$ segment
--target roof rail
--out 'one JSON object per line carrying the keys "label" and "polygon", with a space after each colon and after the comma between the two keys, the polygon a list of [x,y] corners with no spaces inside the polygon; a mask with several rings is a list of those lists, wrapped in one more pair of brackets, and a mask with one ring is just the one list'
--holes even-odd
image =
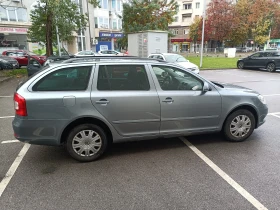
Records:
{"label": "roof rail", "polygon": [[88,56],[86,57],[81,57],[71,58],[63,61],[63,63],[73,63],[77,61],[77,62],[82,61],[90,62],[91,61],[111,60],[143,60],[141,61],[148,60],[146,61],[152,60],[160,62],[162,62],[166,63],[167,62],[160,59],[144,58],[133,56]]}

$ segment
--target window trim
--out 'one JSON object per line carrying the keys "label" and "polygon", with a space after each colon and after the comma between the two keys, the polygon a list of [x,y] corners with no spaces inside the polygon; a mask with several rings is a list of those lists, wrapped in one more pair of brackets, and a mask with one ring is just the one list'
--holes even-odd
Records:
{"label": "window trim", "polygon": [[[89,88],[90,84],[90,80],[92,80],[92,77],[94,70],[95,65],[79,65],[75,66],[63,66],[63,68],[60,68],[60,67],[52,69],[44,73],[37,78],[32,82],[32,85],[29,90],[33,91],[31,92],[37,92],[35,93],[42,92],[71,92],[69,91],[76,92],[83,92],[87,90]],[[90,68],[90,70],[89,74],[86,88],[82,90],[36,90],[36,89],[38,86],[44,79],[45,78],[52,74],[61,70],[61,71],[70,68],[79,68],[82,67],[86,67]]]}
{"label": "window trim", "polygon": [[[137,64],[133,63],[129,64],[121,63],[123,64],[115,64],[109,63],[111,64],[100,64],[96,66],[96,76],[95,87],[96,91],[103,92],[118,92],[116,91],[123,92],[134,92],[132,91],[139,92],[143,91],[145,92],[150,91],[152,90],[151,83],[149,79],[149,77],[148,73],[149,69],[145,63]],[[110,81],[109,80],[108,75],[107,78],[110,88],[110,90],[100,90],[98,87],[98,83],[99,75],[100,71],[99,71],[101,66],[117,66],[115,65],[122,66],[143,66],[145,70],[146,74],[146,78],[149,86],[149,88],[145,90],[112,90]],[[108,72],[105,73],[108,74]]]}

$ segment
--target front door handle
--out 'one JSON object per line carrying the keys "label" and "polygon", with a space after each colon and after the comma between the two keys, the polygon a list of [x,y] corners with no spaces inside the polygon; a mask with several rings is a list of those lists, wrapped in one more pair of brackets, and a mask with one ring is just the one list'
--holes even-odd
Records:
{"label": "front door handle", "polygon": [[106,99],[101,99],[98,101],[96,101],[96,104],[106,105],[110,102]]}
{"label": "front door handle", "polygon": [[169,103],[173,103],[174,101],[171,97],[167,97],[166,99],[161,102]]}

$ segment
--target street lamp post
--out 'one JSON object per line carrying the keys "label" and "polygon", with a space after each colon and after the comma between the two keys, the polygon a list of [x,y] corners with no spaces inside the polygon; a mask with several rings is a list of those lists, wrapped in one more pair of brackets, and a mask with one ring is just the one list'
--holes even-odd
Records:
{"label": "street lamp post", "polygon": [[204,35],[205,22],[206,10],[206,0],[204,0],[203,7],[203,18],[202,33],[201,46],[201,50],[200,65],[200,69],[202,66],[203,55],[203,51]]}

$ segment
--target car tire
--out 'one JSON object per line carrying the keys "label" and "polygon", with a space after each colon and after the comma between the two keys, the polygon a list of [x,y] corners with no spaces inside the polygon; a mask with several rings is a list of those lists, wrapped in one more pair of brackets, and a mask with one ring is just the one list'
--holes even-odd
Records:
{"label": "car tire", "polygon": [[235,142],[241,142],[245,140],[251,135],[255,128],[256,121],[254,115],[249,111],[244,109],[240,109],[240,110],[235,111],[227,117],[227,118],[224,124],[223,131],[225,136],[227,140]]}
{"label": "car tire", "polygon": [[83,124],[75,127],[71,130],[67,138],[66,143],[66,148],[71,157],[81,162],[88,162],[93,161],[97,159],[105,152],[107,148],[109,143],[108,138],[106,134],[102,128],[96,125],[92,124]]}
{"label": "car tire", "polygon": [[244,69],[244,62],[243,61],[239,61],[237,65],[238,69]]}
{"label": "car tire", "polygon": [[276,71],[276,65],[273,63],[268,63],[266,67],[266,68],[269,72],[273,72]]}

